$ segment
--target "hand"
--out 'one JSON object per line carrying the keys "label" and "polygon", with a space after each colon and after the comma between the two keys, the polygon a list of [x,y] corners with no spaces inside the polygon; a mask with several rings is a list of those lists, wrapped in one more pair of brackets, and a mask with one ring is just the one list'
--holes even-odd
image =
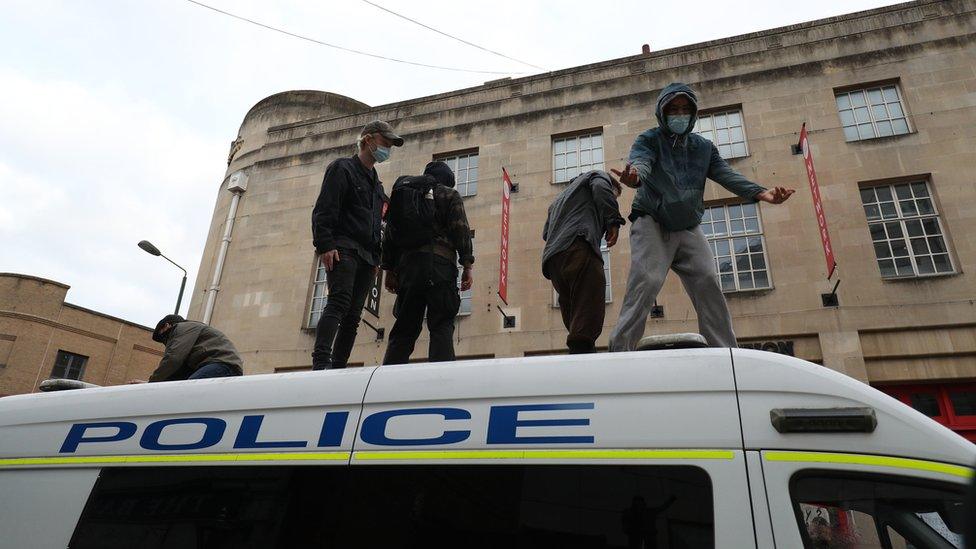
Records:
{"label": "hand", "polygon": [[399,288],[398,277],[394,271],[387,271],[385,280],[384,285],[387,290],[388,291],[393,294],[397,294]]}
{"label": "hand", "polygon": [[611,225],[607,230],[604,237],[606,241],[608,248],[613,247],[616,243],[618,239],[619,231],[619,225]]}
{"label": "hand", "polygon": [[472,288],[473,282],[473,276],[472,271],[470,266],[463,268],[461,280],[461,284],[460,288],[463,292]]}
{"label": "hand", "polygon": [[790,189],[783,187],[775,187],[756,195],[756,199],[773,204],[780,204],[786,201],[795,191],[794,189]]}
{"label": "hand", "polygon": [[134,379],[131,380],[127,383],[130,384],[143,384],[148,383],[146,380]]}
{"label": "hand", "polygon": [[611,169],[612,173],[617,176],[621,183],[631,188],[637,188],[641,186],[637,170],[629,163],[627,163],[623,171],[620,171],[615,169]]}
{"label": "hand", "polygon": [[325,266],[327,272],[331,272],[334,268],[340,261],[339,251],[334,249],[321,254],[320,258]]}

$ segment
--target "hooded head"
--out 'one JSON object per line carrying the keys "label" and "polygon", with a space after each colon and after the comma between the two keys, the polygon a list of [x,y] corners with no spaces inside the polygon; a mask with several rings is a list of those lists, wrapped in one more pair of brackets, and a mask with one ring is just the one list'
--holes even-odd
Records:
{"label": "hooded head", "polygon": [[425,166],[424,174],[432,177],[441,185],[451,188],[455,188],[455,175],[451,169],[445,162],[439,161],[432,161]]}
{"label": "hooded head", "polygon": [[[655,113],[659,126],[667,135],[676,135],[680,136],[687,135],[694,127],[697,120],[697,97],[693,90],[686,84],[676,82],[670,84],[663,89],[660,93],[657,101]],[[669,127],[668,118],[665,113],[666,106],[679,96],[685,97],[690,104],[690,117],[686,126],[682,132],[677,134]]]}
{"label": "hooded head", "polygon": [[160,343],[165,343],[170,334],[170,331],[163,332],[164,327],[168,325],[174,325],[185,320],[181,315],[171,314],[162,318],[157,324],[152,336],[153,340]]}

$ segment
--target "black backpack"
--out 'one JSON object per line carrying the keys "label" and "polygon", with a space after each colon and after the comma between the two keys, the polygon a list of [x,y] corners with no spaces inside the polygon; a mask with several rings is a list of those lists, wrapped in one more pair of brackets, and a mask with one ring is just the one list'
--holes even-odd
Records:
{"label": "black backpack", "polygon": [[396,180],[391,195],[387,217],[388,229],[395,244],[402,249],[407,250],[414,249],[431,243],[434,238],[435,205],[431,194],[437,182],[433,177],[423,175],[421,176],[402,176]]}

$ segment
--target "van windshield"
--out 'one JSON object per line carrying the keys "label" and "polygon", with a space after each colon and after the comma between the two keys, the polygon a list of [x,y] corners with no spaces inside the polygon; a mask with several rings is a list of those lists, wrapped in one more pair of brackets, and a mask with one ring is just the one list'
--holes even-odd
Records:
{"label": "van windshield", "polygon": [[386,547],[467,548],[523,547],[528,548],[698,548],[714,546],[712,485],[705,470],[689,466],[511,465],[418,466],[158,467],[104,469],[72,538],[71,548],[272,548],[382,548]]}

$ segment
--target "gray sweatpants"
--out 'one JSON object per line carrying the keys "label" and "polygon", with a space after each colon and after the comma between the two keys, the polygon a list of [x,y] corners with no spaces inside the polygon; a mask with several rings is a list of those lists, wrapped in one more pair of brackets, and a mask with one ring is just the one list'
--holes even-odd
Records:
{"label": "gray sweatpants", "polygon": [[698,316],[699,331],[712,347],[736,347],[736,342],[732,327],[732,319],[716,275],[711,248],[700,227],[676,232],[665,231],[651,216],[642,216],[633,222],[630,233],[631,263],[627,286],[618,322],[610,337],[610,352],[634,350],[643,336],[647,317],[670,268],[677,273],[691,300]]}

